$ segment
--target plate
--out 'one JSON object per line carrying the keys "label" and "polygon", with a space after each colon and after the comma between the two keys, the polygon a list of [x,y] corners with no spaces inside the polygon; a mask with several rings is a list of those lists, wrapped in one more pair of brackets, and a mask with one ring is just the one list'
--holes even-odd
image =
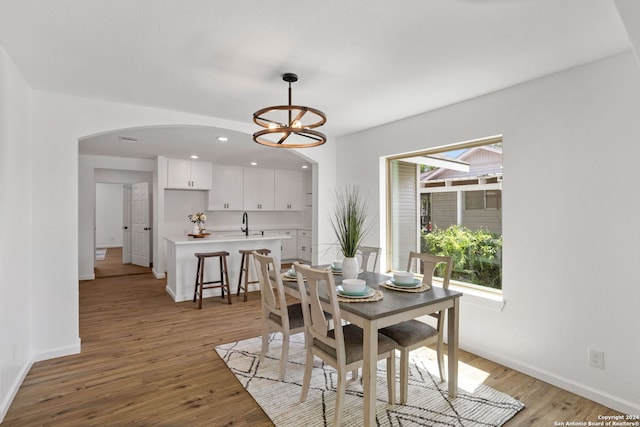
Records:
{"label": "plate", "polygon": [[349,298],[364,298],[369,297],[375,294],[375,291],[371,288],[367,286],[365,289],[365,291],[356,293],[346,292],[341,285],[336,286],[337,293],[338,295]]}
{"label": "plate", "polygon": [[285,274],[287,277],[292,278],[297,278],[297,276],[294,271],[293,273],[291,270],[287,270]]}
{"label": "plate", "polygon": [[409,284],[401,283],[397,283],[393,280],[395,279],[390,279],[388,282],[394,286],[399,287],[404,287],[408,288],[419,287],[421,284],[421,280],[418,278],[413,278],[413,283]]}
{"label": "plate", "polygon": [[342,270],[341,266],[340,268],[335,267],[332,265],[331,264],[331,269],[334,271],[341,272]]}

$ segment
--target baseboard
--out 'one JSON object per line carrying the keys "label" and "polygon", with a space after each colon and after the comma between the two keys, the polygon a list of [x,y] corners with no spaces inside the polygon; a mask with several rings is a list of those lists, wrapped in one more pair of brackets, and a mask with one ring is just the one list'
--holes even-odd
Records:
{"label": "baseboard", "polygon": [[591,387],[537,368],[533,366],[494,354],[472,346],[461,346],[460,348],[471,353],[505,366],[578,395],[594,401],[624,414],[640,414],[640,406],[638,404],[604,392]]}
{"label": "baseboard", "polygon": [[34,362],[35,361],[29,361],[23,365],[15,379],[7,391],[8,391],[0,406],[0,424],[2,423],[15,397],[31,368]]}
{"label": "baseboard", "polygon": [[95,274],[90,274],[88,275],[80,275],[79,278],[80,281],[89,280],[95,280]]}
{"label": "baseboard", "polygon": [[158,279],[164,279],[166,276],[164,272],[160,272],[154,269],[152,269],[152,273],[153,273],[155,278]]}
{"label": "baseboard", "polygon": [[9,388],[6,396],[3,400],[0,406],[0,424],[3,421],[16,395],[29,372],[34,363],[44,360],[65,356],[76,354],[80,353],[81,347],[81,340],[78,338],[77,344],[71,346],[59,348],[41,353],[33,354],[31,360],[24,364],[13,382]]}
{"label": "baseboard", "polygon": [[70,346],[53,349],[45,352],[37,353],[33,354],[33,362],[35,362],[66,356],[77,354],[81,353],[81,340],[79,337],[76,344]]}

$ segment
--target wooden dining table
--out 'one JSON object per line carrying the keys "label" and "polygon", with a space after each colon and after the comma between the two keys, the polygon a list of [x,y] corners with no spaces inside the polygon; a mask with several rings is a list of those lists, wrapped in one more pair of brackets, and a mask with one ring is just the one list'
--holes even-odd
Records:
{"label": "wooden dining table", "polygon": [[[448,386],[448,396],[451,400],[457,396],[458,382],[458,354],[459,300],[463,293],[434,286],[429,290],[421,292],[406,292],[389,289],[380,285],[391,278],[386,275],[370,272],[363,272],[357,277],[364,280],[370,288],[383,290],[383,299],[372,302],[339,302],[342,319],[363,328],[363,375],[364,426],[368,427],[376,425],[376,388],[378,333],[379,329],[407,320],[413,319],[436,312],[446,310],[447,314]],[[300,295],[297,282],[284,280],[285,292],[299,299]],[[342,284],[342,276],[334,273],[335,286]],[[321,296],[321,302],[328,303],[328,299]],[[324,269],[328,266],[321,266],[313,268]]]}

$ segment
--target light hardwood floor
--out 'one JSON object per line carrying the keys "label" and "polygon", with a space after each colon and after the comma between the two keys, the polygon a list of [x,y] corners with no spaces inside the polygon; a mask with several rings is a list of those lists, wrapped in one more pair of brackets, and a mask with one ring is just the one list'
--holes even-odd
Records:
{"label": "light hardwood floor", "polygon": [[[114,276],[80,282],[80,336],[82,340],[81,354],[34,363],[1,426],[272,426],[271,422],[226,367],[213,349],[216,345],[257,336],[261,334],[259,293],[250,293],[248,302],[244,303],[234,295],[233,304],[228,305],[219,298],[205,300],[201,311],[192,302],[174,303],[165,291],[165,281],[156,279],[150,273],[144,274]],[[462,362],[489,373],[485,384],[516,397],[526,404],[525,408],[507,426],[553,426],[555,421],[597,421],[597,415],[617,414],[612,410],[472,354],[461,351],[460,358]]]}

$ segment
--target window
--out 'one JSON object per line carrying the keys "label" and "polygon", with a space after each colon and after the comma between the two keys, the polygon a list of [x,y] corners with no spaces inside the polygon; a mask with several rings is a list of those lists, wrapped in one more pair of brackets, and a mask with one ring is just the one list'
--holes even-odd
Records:
{"label": "window", "polygon": [[502,289],[502,141],[500,137],[449,146],[416,154],[394,156],[388,163],[389,195],[388,226],[389,256],[387,261],[393,270],[404,270],[409,251],[429,252],[440,255],[451,255],[454,259],[452,280],[463,284],[476,285],[497,289]]}

